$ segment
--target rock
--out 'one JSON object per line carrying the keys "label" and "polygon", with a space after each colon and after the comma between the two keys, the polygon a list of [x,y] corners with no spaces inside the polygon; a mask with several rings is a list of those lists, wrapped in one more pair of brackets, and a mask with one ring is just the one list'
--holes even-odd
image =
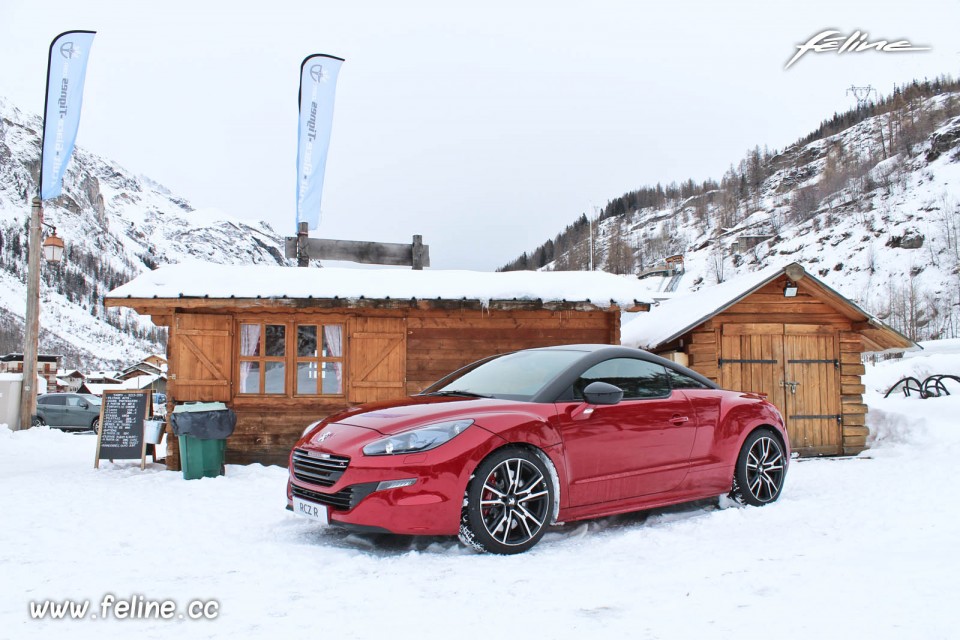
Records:
{"label": "rock", "polygon": [[935,161],[939,156],[948,151],[960,142],[960,117],[945,127],[933,134],[930,139],[930,148],[926,155],[926,159],[927,163]]}
{"label": "rock", "polygon": [[912,249],[918,249],[922,247],[926,238],[916,228],[907,228],[902,236],[898,236],[892,235],[886,243],[886,246],[893,248]]}

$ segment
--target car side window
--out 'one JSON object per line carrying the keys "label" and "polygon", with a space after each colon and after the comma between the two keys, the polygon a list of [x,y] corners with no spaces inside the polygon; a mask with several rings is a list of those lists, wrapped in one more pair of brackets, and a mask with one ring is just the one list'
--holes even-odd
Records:
{"label": "car side window", "polygon": [[613,358],[591,367],[574,383],[573,394],[575,400],[583,400],[583,389],[592,382],[600,381],[615,385],[624,391],[624,400],[665,397],[670,395],[671,387],[666,368],[659,364],[632,358]]}
{"label": "car side window", "polygon": [[70,396],[66,398],[66,405],[70,407],[78,407],[81,405],[81,401],[79,397],[74,396]]}
{"label": "car side window", "polygon": [[65,405],[65,398],[62,396],[49,396],[37,401],[45,405],[61,406]]}
{"label": "car side window", "polygon": [[672,389],[705,389],[709,387],[701,382],[689,376],[669,368],[665,368],[671,383]]}

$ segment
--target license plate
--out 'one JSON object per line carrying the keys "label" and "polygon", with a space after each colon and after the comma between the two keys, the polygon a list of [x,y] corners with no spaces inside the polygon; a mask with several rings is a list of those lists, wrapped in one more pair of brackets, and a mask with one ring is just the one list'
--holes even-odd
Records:
{"label": "license plate", "polygon": [[328,510],[327,506],[305,501],[297,498],[293,498],[293,506],[294,512],[298,515],[312,519],[325,524],[329,524]]}

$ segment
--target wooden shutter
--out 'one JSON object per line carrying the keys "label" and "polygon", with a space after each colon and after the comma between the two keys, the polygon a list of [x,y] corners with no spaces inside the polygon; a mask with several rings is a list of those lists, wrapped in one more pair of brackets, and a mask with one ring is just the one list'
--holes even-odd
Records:
{"label": "wooden shutter", "polygon": [[405,396],[406,362],[406,329],[405,320],[401,318],[357,318],[351,324],[348,366],[349,372],[348,401],[359,403],[398,398]]}
{"label": "wooden shutter", "polygon": [[233,358],[233,320],[231,315],[176,314],[170,338],[172,360],[170,364],[170,392],[175,401],[228,401],[232,399],[231,375]]}

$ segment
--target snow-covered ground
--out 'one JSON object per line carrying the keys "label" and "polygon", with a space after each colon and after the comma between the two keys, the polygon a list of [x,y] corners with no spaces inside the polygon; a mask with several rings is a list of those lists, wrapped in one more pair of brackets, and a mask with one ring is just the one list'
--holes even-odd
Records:
{"label": "snow-covered ground", "polygon": [[[368,538],[320,528],[284,510],[284,469],[228,465],[226,477],[191,481],[153,465],[142,473],[135,463],[105,464],[93,470],[95,437],[40,429],[21,432],[0,431],[0,638],[458,638],[957,638],[956,603],[960,598],[960,492],[954,478],[960,446],[960,387],[953,396],[934,399],[882,398],[882,392],[903,375],[930,372],[960,374],[960,343],[934,344],[907,359],[868,366],[868,397],[876,439],[874,448],[857,458],[800,461],[792,465],[782,500],[762,509],[708,503],[560,527],[527,554],[509,557],[475,555],[448,539]],[[174,600],[180,612],[193,600],[217,600],[220,614],[214,620],[103,620],[99,606],[106,593],[122,599]],[[33,620],[29,603],[47,600],[92,601],[84,620]]]}

